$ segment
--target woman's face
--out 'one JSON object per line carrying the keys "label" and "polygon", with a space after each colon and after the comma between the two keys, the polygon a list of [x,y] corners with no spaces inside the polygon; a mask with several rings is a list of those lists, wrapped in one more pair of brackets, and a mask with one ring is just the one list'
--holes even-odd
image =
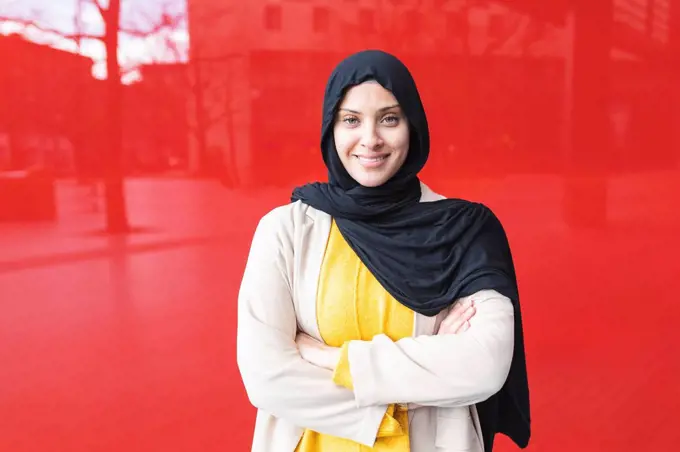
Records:
{"label": "woman's face", "polygon": [[409,148],[409,129],[408,122],[393,94],[374,81],[369,81],[353,87],[348,90],[339,107],[334,129],[334,141],[340,159],[350,176],[361,185],[367,187],[377,187],[388,181],[400,168],[406,159]]}

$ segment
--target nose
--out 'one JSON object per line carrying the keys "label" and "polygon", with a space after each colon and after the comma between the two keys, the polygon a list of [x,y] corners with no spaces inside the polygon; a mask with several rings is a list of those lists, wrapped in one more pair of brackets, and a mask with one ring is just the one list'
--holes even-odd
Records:
{"label": "nose", "polygon": [[361,146],[369,150],[379,150],[384,143],[378,132],[376,126],[368,124],[363,128],[360,142]]}

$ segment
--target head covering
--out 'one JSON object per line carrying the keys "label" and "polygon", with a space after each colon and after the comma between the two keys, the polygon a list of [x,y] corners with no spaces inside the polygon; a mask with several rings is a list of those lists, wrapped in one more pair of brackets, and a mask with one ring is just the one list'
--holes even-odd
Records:
{"label": "head covering", "polygon": [[[300,201],[329,214],[335,221],[340,232],[368,269],[395,299],[412,310],[427,316],[433,316],[451,305],[456,299],[470,295],[480,290],[495,290],[511,299],[515,308],[515,347],[509,376],[499,393],[477,405],[486,451],[491,451],[495,432],[505,433],[520,447],[527,447],[530,435],[530,417],[528,387],[518,290],[513,262],[506,235],[500,222],[489,208],[481,204],[458,199],[450,199],[420,203],[421,187],[418,174],[425,164],[429,154],[429,135],[427,119],[416,85],[407,67],[394,56],[379,50],[367,50],[349,56],[334,69],[327,83],[323,105],[321,148],[324,161],[328,169],[329,183],[313,183],[295,188],[291,200]],[[378,187],[363,187],[351,177],[340,160],[334,144],[333,127],[339,105],[348,88],[370,80],[376,81],[395,96],[410,124],[410,146],[405,163],[390,180]]]}

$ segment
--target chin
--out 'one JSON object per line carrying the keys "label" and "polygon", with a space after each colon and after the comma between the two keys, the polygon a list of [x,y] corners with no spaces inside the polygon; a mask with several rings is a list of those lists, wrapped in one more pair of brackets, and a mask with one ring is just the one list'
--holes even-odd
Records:
{"label": "chin", "polygon": [[364,187],[369,188],[373,188],[381,186],[385,182],[381,181],[360,181],[359,184]]}
{"label": "chin", "polygon": [[370,188],[377,187],[383,185],[389,178],[384,177],[384,175],[380,174],[358,174],[352,177],[362,186]]}

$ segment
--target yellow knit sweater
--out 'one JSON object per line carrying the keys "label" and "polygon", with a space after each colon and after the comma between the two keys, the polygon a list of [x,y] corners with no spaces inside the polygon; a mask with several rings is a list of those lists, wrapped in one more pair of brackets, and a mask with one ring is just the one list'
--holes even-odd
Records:
{"label": "yellow knit sweater", "polygon": [[[385,334],[395,341],[411,335],[414,313],[389,295],[363,264],[346,242],[333,222],[321,270],[317,296],[317,321],[321,336],[327,345],[342,348],[341,357],[333,377],[334,382],[351,390],[352,384],[347,353],[347,342],[353,340],[371,340],[375,335]],[[408,452],[410,448],[408,432],[408,412],[397,406],[391,405],[384,417],[373,448],[369,448],[353,441],[322,434],[306,429],[295,452]]]}

